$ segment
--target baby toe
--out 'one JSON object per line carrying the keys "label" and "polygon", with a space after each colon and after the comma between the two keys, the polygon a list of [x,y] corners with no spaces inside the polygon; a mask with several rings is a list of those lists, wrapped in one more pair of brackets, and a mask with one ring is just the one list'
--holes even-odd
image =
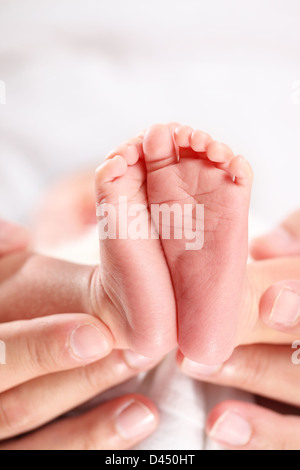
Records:
{"label": "baby toe", "polygon": [[202,131],[198,130],[197,130],[192,133],[191,140],[191,146],[194,151],[199,153],[203,153],[207,151],[208,147],[213,141],[212,137],[208,134]]}
{"label": "baby toe", "polygon": [[235,183],[239,185],[249,186],[250,185],[251,187],[253,180],[253,171],[251,166],[249,163],[243,156],[239,155],[232,160],[229,166],[229,170],[230,174],[234,177]]}
{"label": "baby toe", "polygon": [[145,136],[143,146],[146,164],[148,172],[156,171],[170,165],[177,163],[177,155],[174,142],[171,131],[168,126],[159,124],[151,127],[147,132]]}
{"label": "baby toe", "polygon": [[116,155],[115,157],[104,162],[96,171],[96,186],[99,187],[104,185],[107,183],[113,182],[115,179],[125,175],[128,167],[126,160],[120,155]]}
{"label": "baby toe", "polygon": [[234,155],[231,149],[225,144],[214,141],[210,144],[209,145],[207,149],[207,156],[209,160],[215,163],[229,163],[234,157]]}
{"label": "baby toe", "polygon": [[186,126],[180,126],[175,129],[174,136],[175,143],[179,146],[178,147],[186,148],[190,147],[191,143],[191,138],[193,131],[192,127]]}

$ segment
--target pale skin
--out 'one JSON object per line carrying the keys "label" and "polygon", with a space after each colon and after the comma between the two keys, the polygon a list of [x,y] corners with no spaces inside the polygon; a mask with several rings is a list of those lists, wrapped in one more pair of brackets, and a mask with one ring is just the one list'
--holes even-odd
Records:
{"label": "pale skin", "polygon": [[[103,319],[115,333],[115,337],[129,341],[130,346],[146,355],[151,355],[153,350],[163,354],[177,343],[183,354],[193,360],[208,365],[217,365],[228,359],[238,344],[248,343],[268,337],[269,342],[274,340],[274,332],[265,328],[261,322],[254,321],[249,312],[258,310],[257,305],[261,297],[255,299],[257,278],[265,288],[289,275],[278,261],[247,266],[248,246],[248,214],[251,186],[253,177],[251,167],[243,157],[235,155],[227,145],[215,142],[208,134],[175,124],[157,125],[112,151],[96,173],[96,192],[98,208],[107,203],[117,206],[120,197],[127,197],[129,204],[142,204],[146,207],[156,203],[205,204],[205,243],[203,249],[198,252],[185,251],[186,240],[153,240],[109,239],[101,241],[101,265],[98,284],[101,288],[100,310],[104,313]],[[290,277],[296,275],[299,269],[297,259],[292,259],[289,264]],[[287,342],[287,336],[277,335],[277,340]],[[156,227],[160,236],[162,227]],[[148,211],[148,220],[152,217]]]}
{"label": "pale skin", "polygon": [[[290,405],[289,407],[272,403],[273,412],[261,406],[238,402],[223,402],[211,411],[207,424],[207,431],[209,435],[223,446],[230,449],[245,450],[300,450],[299,386],[299,366],[292,364],[292,354],[296,351],[290,348],[292,341],[284,345],[280,344],[266,345],[262,339],[261,344],[256,345],[242,346],[236,349],[232,357],[224,364],[216,368],[206,368],[196,363],[192,363],[179,354],[178,363],[182,370],[193,378],[210,383],[238,388],[278,402]],[[291,280],[281,281],[270,288],[262,298],[260,316],[268,324],[279,331],[288,332],[294,340],[299,339],[300,325],[300,287],[299,276],[294,275]],[[287,266],[290,259],[286,257],[293,255],[300,266],[300,211],[288,218],[273,232],[252,242],[251,250],[253,257],[261,259],[277,257],[275,263],[280,263],[282,267]],[[274,324],[272,312],[274,305],[274,300],[283,289],[288,289],[289,295],[284,303],[276,302],[278,309],[276,315],[277,320]],[[291,292],[296,295],[290,297]],[[264,403],[265,399],[258,401]],[[286,414],[279,414],[278,411]]]}
{"label": "pale skin", "polygon": [[[18,450],[22,449],[43,450],[127,449],[133,447],[156,429],[158,422],[158,414],[156,408],[147,398],[137,395],[125,396],[100,406],[92,412],[86,412],[77,417],[62,419],[52,424],[48,423],[106,390],[132,378],[137,374],[154,366],[156,362],[126,351],[122,352],[118,351],[111,352],[112,342],[110,335],[97,318],[82,314],[50,314],[46,319],[38,316],[34,319],[28,319],[27,305],[22,309],[16,309],[14,317],[10,316],[9,323],[5,323],[8,319],[1,315],[0,338],[6,343],[7,355],[7,364],[0,367],[0,450]],[[12,224],[0,220],[0,264],[8,257],[5,263],[6,274],[9,275],[9,253],[20,253],[14,257],[25,256],[22,251],[26,249],[30,240],[27,231]],[[40,303],[46,302],[50,299],[41,293]],[[22,283],[16,286],[14,297],[18,295],[18,288],[22,289]],[[1,291],[5,290],[5,283],[1,282]],[[66,285],[70,282],[67,277],[64,281]],[[25,437],[17,437],[26,433]],[[2,276],[4,264],[1,268]],[[41,430],[34,430],[44,426]]]}
{"label": "pale skin", "polygon": [[[13,317],[14,306],[19,309],[22,305],[26,307],[27,315],[36,316],[39,310],[43,316],[56,312],[55,308],[60,304],[68,311],[69,307],[79,306],[80,310],[75,311],[91,313],[105,321],[100,325],[112,342],[119,347],[124,347],[125,343],[132,346],[132,335],[126,336],[126,332],[119,336],[113,333],[117,312],[112,312],[111,320],[107,322],[107,312],[104,313],[94,307],[99,305],[98,295],[99,279],[99,271],[95,269],[73,265],[33,255],[18,255],[10,257],[11,265],[8,259],[4,260],[2,272],[6,269],[5,282],[5,287],[10,289],[10,294],[17,290],[19,298],[14,297],[12,301],[8,302],[12,296],[8,296],[5,288],[0,293],[0,300],[8,319]],[[245,343],[260,342],[273,342],[290,343],[291,337],[279,332],[270,332],[263,322],[259,317],[259,304],[264,291],[275,282],[290,278],[299,280],[299,260],[295,258],[281,260],[269,261],[255,264],[249,268],[248,276],[251,280],[251,293],[250,302],[241,307],[242,315],[237,327],[238,331],[236,345]],[[59,275],[61,280],[68,276],[72,281],[64,293],[57,279]],[[163,332],[159,331],[155,343],[159,345],[162,343]],[[57,292],[55,298],[51,295],[53,291]],[[90,279],[96,281],[91,283]],[[104,294],[101,287],[100,292]]]}

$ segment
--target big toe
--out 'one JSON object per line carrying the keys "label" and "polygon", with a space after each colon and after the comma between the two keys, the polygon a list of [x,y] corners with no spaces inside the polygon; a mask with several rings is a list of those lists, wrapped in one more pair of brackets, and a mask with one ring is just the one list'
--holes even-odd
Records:
{"label": "big toe", "polygon": [[150,172],[160,169],[178,162],[177,161],[177,155],[175,146],[173,138],[171,131],[169,127],[165,125],[158,124],[151,127],[147,132],[144,138],[144,152],[147,169]]}

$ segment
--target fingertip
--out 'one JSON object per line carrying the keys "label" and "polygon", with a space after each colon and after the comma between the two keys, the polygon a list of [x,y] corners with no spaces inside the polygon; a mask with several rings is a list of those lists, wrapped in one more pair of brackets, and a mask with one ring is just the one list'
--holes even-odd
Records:
{"label": "fingertip", "polygon": [[124,360],[128,366],[132,369],[141,371],[151,369],[161,361],[161,359],[155,359],[147,357],[130,350],[123,350],[122,352]]}
{"label": "fingertip", "polygon": [[268,289],[261,298],[260,307],[260,316],[263,322],[270,328],[280,331],[292,334],[300,334],[300,282],[291,280],[289,281],[282,281],[275,284]]}
{"label": "fingertip", "polygon": [[206,424],[206,432],[211,439],[226,447],[233,448],[242,448],[248,446],[250,443],[254,432],[252,424],[242,403],[227,401],[229,402],[224,402],[214,408],[209,415]]}
{"label": "fingertip", "polygon": [[159,414],[157,409],[153,403],[145,396],[135,394],[122,398],[121,403],[119,403],[115,414],[115,428],[117,433],[121,439],[126,442],[131,442],[135,443],[139,442],[147,437],[157,429],[159,421]]}
{"label": "fingertip", "polygon": [[252,240],[250,244],[250,252],[254,259],[260,260],[263,259],[267,259],[277,257],[297,255],[300,254],[300,240],[288,231],[284,226],[280,226],[275,229],[270,233]]}

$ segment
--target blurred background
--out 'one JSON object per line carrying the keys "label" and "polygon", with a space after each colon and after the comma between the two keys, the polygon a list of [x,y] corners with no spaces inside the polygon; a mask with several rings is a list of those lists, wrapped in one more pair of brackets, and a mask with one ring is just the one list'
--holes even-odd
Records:
{"label": "blurred background", "polygon": [[209,132],[218,140],[228,143],[237,154],[242,153],[251,161],[255,171],[252,211],[264,224],[272,224],[300,205],[299,177],[300,171],[300,0],[209,0],[125,0],[0,0],[0,79],[6,83],[6,104],[0,104],[0,217],[25,223],[49,186],[72,173],[96,167],[111,148],[155,122],[177,121]]}

